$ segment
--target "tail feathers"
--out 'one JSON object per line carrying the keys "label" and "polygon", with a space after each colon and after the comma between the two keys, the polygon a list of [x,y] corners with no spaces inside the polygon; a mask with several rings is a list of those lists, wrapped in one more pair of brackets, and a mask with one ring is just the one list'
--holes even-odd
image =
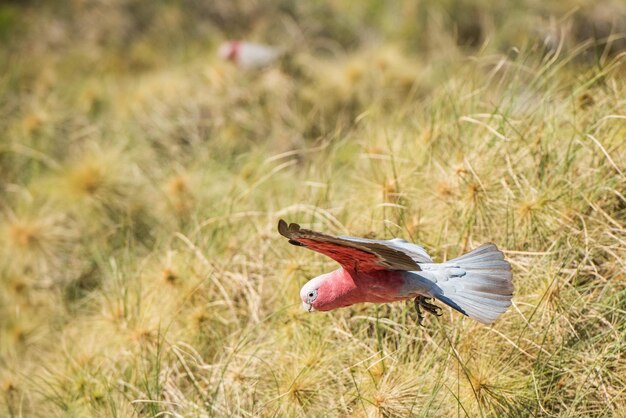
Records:
{"label": "tail feathers", "polygon": [[[464,314],[484,324],[490,324],[506,311],[511,304],[513,289],[511,267],[502,254],[494,244],[489,243],[483,245],[468,253],[440,265],[443,268],[454,272],[446,281],[437,281],[438,292],[435,297]],[[459,274],[459,268],[463,273]]]}

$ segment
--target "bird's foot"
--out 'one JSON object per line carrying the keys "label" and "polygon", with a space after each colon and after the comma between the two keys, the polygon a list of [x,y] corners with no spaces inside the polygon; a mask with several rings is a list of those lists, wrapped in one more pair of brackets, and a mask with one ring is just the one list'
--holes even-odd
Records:
{"label": "bird's foot", "polygon": [[428,298],[420,295],[414,299],[414,303],[417,313],[419,326],[423,326],[423,321],[424,317],[421,310],[422,307],[428,312],[436,316],[442,316],[442,308],[429,302],[428,301],[432,298]]}

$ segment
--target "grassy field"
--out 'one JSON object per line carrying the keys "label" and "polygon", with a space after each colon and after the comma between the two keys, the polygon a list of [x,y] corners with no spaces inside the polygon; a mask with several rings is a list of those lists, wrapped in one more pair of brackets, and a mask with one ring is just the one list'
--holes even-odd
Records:
{"label": "grassy field", "polygon": [[[609,417],[626,415],[626,73],[624,49],[626,9],[622,2],[489,2],[261,1],[85,1],[7,2],[0,5],[0,277],[0,416],[40,417],[219,416],[285,416],[424,417],[477,416]],[[288,244],[275,230],[280,217],[325,232],[386,238],[401,237],[422,244],[437,262],[449,259],[487,241],[496,242],[514,267],[515,303],[492,327],[482,325],[446,308],[442,317],[429,316],[420,328],[412,304],[359,305],[325,314],[302,311],[298,290],[308,279],[337,267],[331,259]],[[265,71],[241,71],[216,57],[218,43],[234,36],[288,47],[288,57]]]}

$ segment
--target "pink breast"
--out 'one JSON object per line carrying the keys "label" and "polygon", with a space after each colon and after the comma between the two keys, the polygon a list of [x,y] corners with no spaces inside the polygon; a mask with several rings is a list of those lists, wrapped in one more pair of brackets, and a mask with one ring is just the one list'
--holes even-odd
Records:
{"label": "pink breast", "polygon": [[376,271],[372,272],[358,274],[355,281],[357,285],[361,290],[366,299],[365,302],[371,302],[378,303],[391,302],[406,299],[406,296],[401,296],[400,292],[405,280],[402,272],[392,271]]}
{"label": "pink breast", "polygon": [[319,306],[315,309],[326,311],[359,303],[367,302],[374,303],[383,303],[396,301],[408,298],[400,295],[400,290],[404,283],[404,278],[402,272],[386,271],[377,271],[366,273],[358,273],[358,272],[339,269],[332,273],[328,281],[323,285],[324,289],[320,294]]}

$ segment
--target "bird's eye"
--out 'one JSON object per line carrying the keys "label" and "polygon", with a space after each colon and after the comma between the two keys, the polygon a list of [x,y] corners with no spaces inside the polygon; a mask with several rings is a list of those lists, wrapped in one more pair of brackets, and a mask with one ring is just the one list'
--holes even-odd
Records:
{"label": "bird's eye", "polygon": [[313,290],[309,292],[308,291],[307,298],[309,302],[313,302],[316,299],[317,295],[317,290]]}

